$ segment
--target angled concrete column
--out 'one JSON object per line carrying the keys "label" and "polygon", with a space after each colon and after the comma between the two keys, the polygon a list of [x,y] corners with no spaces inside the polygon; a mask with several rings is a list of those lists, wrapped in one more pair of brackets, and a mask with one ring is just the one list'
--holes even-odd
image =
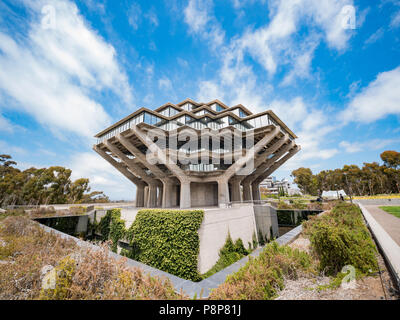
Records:
{"label": "angled concrete column", "polygon": [[226,207],[229,202],[229,190],[228,181],[224,179],[218,181],[218,203],[219,207]]}
{"label": "angled concrete column", "polygon": [[243,190],[243,200],[246,201],[251,201],[253,200],[252,196],[252,192],[251,185],[249,182],[244,182],[243,184],[242,182]]}
{"label": "angled concrete column", "polygon": [[149,188],[147,185],[144,189],[144,207],[148,207],[149,190]]}
{"label": "angled concrete column", "polygon": [[157,206],[157,185],[153,184],[149,185],[149,190],[148,203],[148,207],[151,208],[156,208]]}
{"label": "angled concrete column", "polygon": [[255,183],[254,182],[251,186],[253,201],[260,200],[261,200],[260,190],[259,188],[259,184]]}
{"label": "angled concrete column", "polygon": [[185,208],[190,208],[191,206],[191,201],[190,186],[190,182],[188,181],[183,181],[182,183],[181,181],[180,200],[180,208],[184,209]]}
{"label": "angled concrete column", "polygon": [[159,186],[158,189],[157,205],[157,207],[162,207],[163,195],[163,186]]}
{"label": "angled concrete column", "polygon": [[136,198],[135,203],[136,207],[144,207],[145,202],[144,201],[144,191],[145,187],[144,185],[141,185],[137,186],[136,194]]}
{"label": "angled concrete column", "polygon": [[232,179],[231,182],[232,197],[232,201],[241,202],[242,200],[240,186],[240,180],[236,179]]}

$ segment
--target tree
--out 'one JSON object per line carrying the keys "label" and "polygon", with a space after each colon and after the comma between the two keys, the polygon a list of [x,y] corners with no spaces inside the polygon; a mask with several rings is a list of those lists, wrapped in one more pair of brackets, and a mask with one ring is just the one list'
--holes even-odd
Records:
{"label": "tree", "polygon": [[0,157],[0,205],[27,205],[52,204],[72,202],[72,203],[85,201],[92,202],[108,202],[109,198],[100,191],[94,191],[90,193],[89,180],[84,178],[78,179],[72,182],[70,178],[72,173],[70,169],[59,166],[55,166],[37,169],[33,167],[23,171],[13,167],[17,163],[8,155],[2,154]]}
{"label": "tree", "polygon": [[317,195],[318,193],[318,184],[317,179],[313,174],[311,170],[312,169],[302,167],[298,169],[293,171],[292,172],[291,176],[294,177],[294,183],[296,183],[300,189],[304,194]]}
{"label": "tree", "polygon": [[72,203],[75,203],[83,198],[83,195],[87,192],[89,192],[91,188],[89,186],[89,179],[81,178],[76,180],[71,184],[69,198]]}
{"label": "tree", "polygon": [[389,151],[384,151],[380,156],[385,166],[391,168],[395,168],[395,169],[400,166],[400,153],[392,150],[387,150]]}

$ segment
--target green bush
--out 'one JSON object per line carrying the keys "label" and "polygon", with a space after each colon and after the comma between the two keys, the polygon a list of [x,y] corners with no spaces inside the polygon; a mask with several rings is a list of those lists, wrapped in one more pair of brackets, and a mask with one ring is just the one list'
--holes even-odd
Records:
{"label": "green bush", "polygon": [[206,278],[216,273],[234,263],[250,253],[250,250],[245,249],[242,241],[239,237],[234,243],[229,233],[224,246],[220,250],[219,255],[219,259],[216,263],[207,273],[203,274],[203,278]]}
{"label": "green bush", "polygon": [[346,265],[351,265],[362,274],[377,270],[376,248],[363,220],[360,209],[355,205],[345,203],[341,203],[324,215],[312,218],[303,224],[305,234],[310,238],[311,245],[317,256],[320,262],[320,269],[325,271],[328,275],[336,275]]}
{"label": "green bush", "polygon": [[293,249],[288,246],[279,246],[276,242],[272,242],[266,245],[264,249],[257,258],[251,259],[237,272],[229,276],[225,282],[211,292],[210,298],[221,300],[230,299],[239,300],[251,300],[272,299],[277,295],[277,290],[283,288],[284,276],[293,279],[297,279],[299,272],[311,270],[311,258],[308,254],[297,249]]}
{"label": "green bush", "polygon": [[199,250],[199,241],[198,230],[203,220],[204,213],[203,210],[195,210],[143,209],[138,212],[134,222],[127,232],[126,238],[129,240],[133,248],[129,257],[159,269],[183,278],[195,281],[202,280],[198,272],[197,265]]}

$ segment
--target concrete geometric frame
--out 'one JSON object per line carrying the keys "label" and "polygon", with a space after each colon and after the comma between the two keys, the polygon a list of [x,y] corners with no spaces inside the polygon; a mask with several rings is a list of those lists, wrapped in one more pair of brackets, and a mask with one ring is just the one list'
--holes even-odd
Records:
{"label": "concrete geometric frame", "polygon": [[270,110],[257,114],[253,114],[241,104],[230,108],[218,100],[207,103],[197,103],[189,98],[177,104],[168,103],[154,110],[141,108],[96,135],[97,141],[93,149],[137,186],[136,207],[178,207],[183,208],[213,206],[225,207],[229,202],[253,201],[260,200],[259,184],[301,149],[295,142],[296,135]]}

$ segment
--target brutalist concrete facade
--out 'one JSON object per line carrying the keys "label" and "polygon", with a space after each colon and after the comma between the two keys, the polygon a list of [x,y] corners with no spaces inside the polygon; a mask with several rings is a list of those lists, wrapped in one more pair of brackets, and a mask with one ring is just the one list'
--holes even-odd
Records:
{"label": "brutalist concrete facade", "polygon": [[137,186],[136,207],[160,207],[167,208],[174,207],[187,208],[194,207],[217,206],[223,207],[232,202],[260,200],[259,184],[301,149],[295,142],[296,135],[270,110],[253,115],[248,109],[241,105],[229,107],[217,100],[206,103],[197,103],[189,98],[177,104],[167,103],[154,111],[143,107],[96,135],[97,141],[93,149]]}

